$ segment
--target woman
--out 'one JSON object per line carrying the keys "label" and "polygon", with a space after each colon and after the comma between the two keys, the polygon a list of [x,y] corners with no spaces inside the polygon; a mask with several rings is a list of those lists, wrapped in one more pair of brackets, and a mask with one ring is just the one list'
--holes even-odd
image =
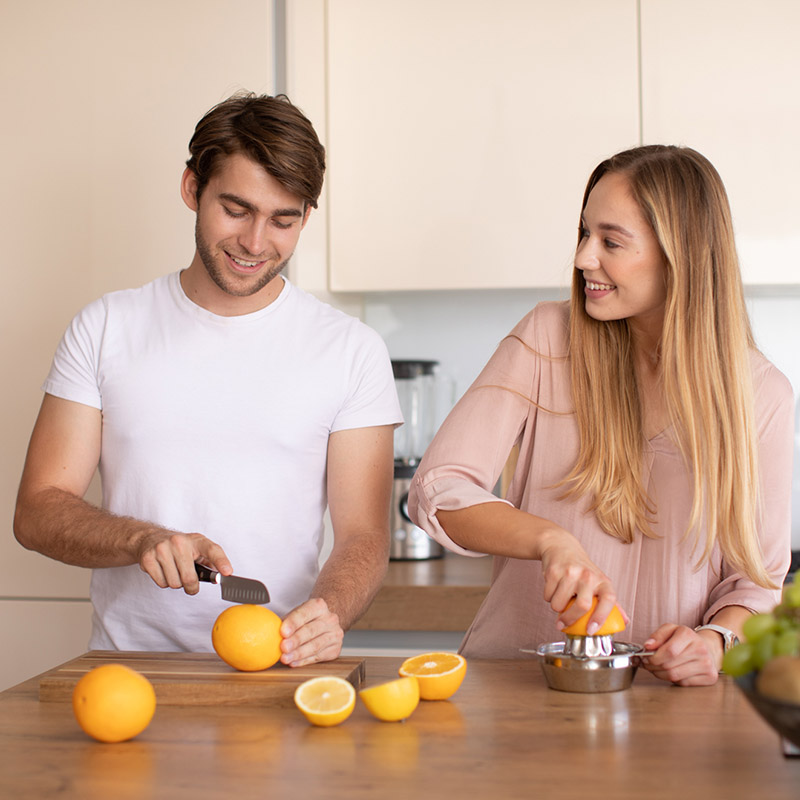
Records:
{"label": "woman", "polygon": [[[584,195],[570,303],[541,303],[515,327],[444,423],[420,465],[411,490],[410,511],[417,524],[451,550],[469,555],[495,554],[492,586],[461,647],[465,656],[520,657],[519,650],[559,638],[556,632],[584,614],[598,597],[587,631],[594,632],[617,602],[629,623],[625,638],[655,652],[643,664],[660,678],[687,686],[715,683],[723,654],[752,612],[768,610],[777,602],[790,559],[790,500],[793,430],[793,395],[787,379],[756,350],[747,317],[726,192],[716,171],[702,155],[688,148],[649,146],[623,152],[601,163],[591,175]],[[519,455],[505,501],[491,493],[513,449]]]}

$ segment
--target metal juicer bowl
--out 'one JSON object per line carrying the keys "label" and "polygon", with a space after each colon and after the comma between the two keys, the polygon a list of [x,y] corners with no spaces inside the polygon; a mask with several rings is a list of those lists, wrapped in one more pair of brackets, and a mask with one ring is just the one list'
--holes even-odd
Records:
{"label": "metal juicer bowl", "polygon": [[637,656],[645,652],[641,646],[628,643],[614,642],[611,654],[581,657],[573,655],[568,642],[554,642],[541,645],[535,651],[549,687],[558,691],[592,693],[620,691],[629,688],[632,683],[639,664]]}

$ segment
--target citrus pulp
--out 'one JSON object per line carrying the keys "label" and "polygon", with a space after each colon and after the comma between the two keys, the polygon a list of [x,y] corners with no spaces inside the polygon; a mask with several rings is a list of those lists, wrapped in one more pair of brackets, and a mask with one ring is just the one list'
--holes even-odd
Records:
{"label": "citrus pulp", "polygon": [[402,677],[411,676],[416,677],[419,683],[420,698],[426,700],[440,700],[449,698],[458,690],[464,678],[467,668],[466,658],[458,654],[443,652],[431,652],[412,657],[403,662],[398,672]]}
{"label": "citrus pulp", "polygon": [[333,676],[320,676],[306,681],[298,686],[294,694],[294,702],[307,719],[313,724],[318,726],[327,727],[338,725],[350,716],[355,706],[356,697],[354,688],[347,680]]}

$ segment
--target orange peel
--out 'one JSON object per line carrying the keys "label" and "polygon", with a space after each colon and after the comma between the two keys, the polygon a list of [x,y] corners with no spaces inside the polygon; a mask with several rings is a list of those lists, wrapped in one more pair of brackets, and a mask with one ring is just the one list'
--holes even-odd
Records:
{"label": "orange peel", "polygon": [[[619,607],[615,605],[601,627],[591,635],[596,636],[600,636],[611,635],[622,631],[626,628],[626,624]],[[576,621],[563,629],[563,633],[569,636],[587,636],[587,625],[598,603],[598,598],[594,596],[590,610]],[[568,603],[566,608],[570,607],[574,601],[574,598]]]}

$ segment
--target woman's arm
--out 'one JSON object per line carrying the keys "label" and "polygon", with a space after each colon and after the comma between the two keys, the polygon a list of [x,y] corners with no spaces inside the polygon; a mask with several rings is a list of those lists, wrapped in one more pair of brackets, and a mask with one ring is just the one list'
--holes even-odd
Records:
{"label": "woman's arm", "polygon": [[[454,511],[438,511],[437,516],[442,527],[453,541],[469,550],[508,557],[541,561],[545,583],[544,598],[559,615],[558,627],[567,627],[585,614],[590,609],[594,596],[598,597],[598,603],[587,627],[589,634],[601,626],[616,603],[616,595],[610,580],[591,561],[582,546],[571,533],[550,521],[505,504],[488,503]],[[574,603],[565,611],[567,604],[574,598]]]}
{"label": "woman's arm", "polygon": [[[525,512],[492,494],[514,445],[527,435],[529,441],[534,432],[538,413],[569,412],[569,407],[544,411],[536,405],[543,393],[536,387],[548,377],[540,373],[543,359],[550,364],[559,359],[544,357],[512,335],[503,341],[480,375],[442,425],[417,470],[409,495],[409,511],[413,521],[446,547],[466,555],[488,554],[541,561],[546,583],[544,598],[558,614],[562,613],[572,596],[578,598],[560,620],[565,627],[588,611],[594,595],[601,597],[592,620],[601,625],[615,603],[615,594],[608,578],[594,566],[583,548],[571,533],[549,520]],[[521,457],[511,495],[516,499],[524,493],[519,481],[529,467]],[[541,324],[557,339],[553,325],[560,322],[551,311]],[[534,326],[521,324],[516,330],[525,338]]]}

